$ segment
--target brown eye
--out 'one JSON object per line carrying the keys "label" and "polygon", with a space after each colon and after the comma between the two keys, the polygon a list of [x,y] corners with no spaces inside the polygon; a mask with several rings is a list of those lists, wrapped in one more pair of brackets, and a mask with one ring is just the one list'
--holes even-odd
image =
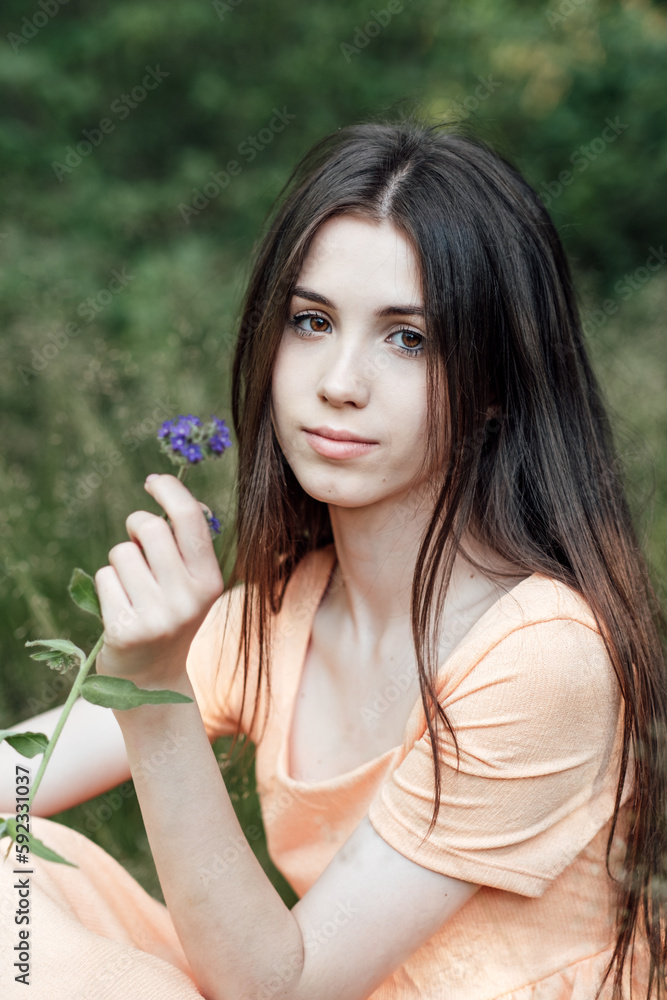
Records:
{"label": "brown eye", "polygon": [[292,318],[288,320],[288,325],[299,335],[303,337],[307,337],[312,333],[326,333],[329,326],[329,321],[324,317],[314,313],[304,312],[293,316]]}
{"label": "brown eye", "polygon": [[420,346],[421,338],[419,334],[409,330],[402,331],[402,337],[404,342],[404,346],[412,349]]}
{"label": "brown eye", "polygon": [[389,338],[393,343],[396,348],[404,354],[411,357],[423,356],[424,350],[424,335],[416,331],[406,328],[393,332]]}

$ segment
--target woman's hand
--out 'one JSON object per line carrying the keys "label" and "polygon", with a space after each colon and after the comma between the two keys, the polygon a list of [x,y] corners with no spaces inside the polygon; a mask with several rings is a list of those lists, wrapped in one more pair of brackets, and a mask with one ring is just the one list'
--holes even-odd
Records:
{"label": "woman's hand", "polygon": [[95,577],[104,624],[104,644],[96,662],[97,673],[128,678],[142,688],[176,687],[185,674],[186,657],[193,638],[214,602],[222,594],[224,586],[202,505],[175,476],[164,474],[146,483],[145,488],[164,509],[171,520],[172,528],[163,517],[142,510],[131,513],[126,520],[126,529],[131,540],[114,546],[109,553],[109,565],[98,570]]}

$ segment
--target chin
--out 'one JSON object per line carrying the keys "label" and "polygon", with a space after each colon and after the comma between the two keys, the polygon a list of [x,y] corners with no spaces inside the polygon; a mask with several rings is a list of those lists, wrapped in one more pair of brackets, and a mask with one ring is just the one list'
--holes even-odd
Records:
{"label": "chin", "polygon": [[316,485],[312,482],[305,481],[300,484],[306,493],[320,502],[337,507],[351,509],[359,509],[389,502],[393,506],[402,504],[411,492],[409,488],[396,486],[392,487],[385,482],[381,484],[381,489],[370,489],[366,486],[359,485],[355,486],[351,484],[348,488],[338,480],[325,484],[320,482]]}
{"label": "chin", "polygon": [[323,503],[349,508],[362,507],[376,502],[385,498],[385,493],[379,496],[369,491],[368,486],[359,483],[345,482],[346,477],[341,474],[344,470],[336,470],[320,475],[302,475],[293,469],[296,478],[303,490],[312,498]]}
{"label": "chin", "polygon": [[323,488],[317,489],[304,487],[304,491],[314,499],[326,504],[348,508],[356,508],[366,506],[373,503],[382,498],[371,497],[340,489],[340,487],[333,487],[329,490]]}

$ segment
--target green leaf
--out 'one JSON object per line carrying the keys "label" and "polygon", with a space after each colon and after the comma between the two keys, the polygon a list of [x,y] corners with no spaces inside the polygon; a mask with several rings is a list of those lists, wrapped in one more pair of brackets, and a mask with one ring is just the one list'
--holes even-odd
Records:
{"label": "green leaf", "polygon": [[67,654],[50,650],[42,650],[38,652],[30,654],[30,657],[35,660],[42,661],[66,659]]}
{"label": "green leaf", "polygon": [[78,866],[74,863],[69,861],[50,848],[37,838],[30,834],[30,839],[29,848],[31,853],[48,861],[62,864],[77,868]]}
{"label": "green leaf", "polygon": [[[33,854],[46,860],[67,865],[73,867],[78,867],[77,865],[67,860],[51,849],[32,834],[28,833],[29,844],[28,842],[29,853]],[[12,840],[16,841],[17,832],[15,820],[11,818],[5,821],[5,832],[8,833]]]}
{"label": "green leaf", "polygon": [[122,710],[135,708],[145,704],[185,703],[194,701],[190,697],[167,689],[153,690],[138,688],[131,680],[96,674],[86,678],[81,687],[80,693],[88,701],[99,706]]}
{"label": "green leaf", "polygon": [[25,642],[26,646],[43,645],[46,649],[29,655],[35,660],[44,660],[56,667],[69,664],[76,665],[77,661],[80,667],[85,661],[87,657],[86,653],[69,640],[59,639],[41,639]]}
{"label": "green leaf", "polygon": [[0,819],[0,840],[6,835],[8,835],[7,821],[4,819]]}
{"label": "green leaf", "polygon": [[102,616],[98,597],[93,577],[80,568],[75,568],[72,573],[68,589],[70,596],[75,603],[86,612],[96,615],[101,620]]}
{"label": "green leaf", "polygon": [[41,733],[28,732],[16,733],[10,730],[0,730],[0,743],[3,739],[15,750],[24,757],[31,758],[45,751],[48,744],[48,737]]}

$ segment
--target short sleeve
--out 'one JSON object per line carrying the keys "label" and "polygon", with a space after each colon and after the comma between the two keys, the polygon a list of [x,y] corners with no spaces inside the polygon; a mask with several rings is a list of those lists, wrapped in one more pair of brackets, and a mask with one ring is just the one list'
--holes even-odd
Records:
{"label": "short sleeve", "polygon": [[441,778],[440,811],[430,838],[420,845],[431,821],[434,799],[432,744],[427,728],[377,790],[369,808],[369,819],[378,834],[401,853],[422,866],[456,878],[530,896],[539,896],[612,816],[618,775],[621,699],[617,681],[600,633],[573,618],[554,618],[516,628],[455,675],[439,678],[438,698],[456,734],[460,751],[460,769],[456,771],[456,754],[451,736],[439,719]]}
{"label": "short sleeve", "polygon": [[[240,712],[243,680],[243,663],[241,659],[236,670],[236,663],[240,630],[244,586],[237,586],[223,593],[213,605],[191,643],[186,662],[186,667],[209,740],[235,733]],[[247,691],[246,703],[251,692]]]}

